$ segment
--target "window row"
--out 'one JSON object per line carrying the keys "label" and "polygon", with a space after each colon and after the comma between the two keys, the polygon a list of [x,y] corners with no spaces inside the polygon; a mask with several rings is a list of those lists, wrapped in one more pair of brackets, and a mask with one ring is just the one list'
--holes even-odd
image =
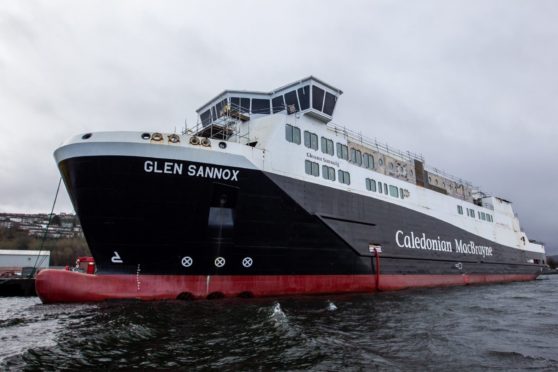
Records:
{"label": "window row", "polygon": [[366,181],[366,188],[368,191],[377,192],[392,196],[392,197],[404,199],[408,195],[408,191],[393,185],[388,185],[387,183],[377,182],[374,179],[366,178],[365,183]]}
{"label": "window row", "polygon": [[[305,173],[312,176],[319,177],[320,173],[320,167],[317,162],[313,162],[309,160],[305,160]],[[336,179],[336,173],[334,168],[322,164],[322,174],[323,178],[328,180],[335,181]],[[337,177],[340,183],[350,185],[350,176],[349,172],[341,170],[337,170]]]}
{"label": "window row", "polygon": [[230,100],[226,98],[220,101],[199,115],[203,126],[205,126],[225,115],[228,109],[232,112],[236,112],[244,114],[252,113],[253,114],[271,114],[271,99],[236,97],[230,97]]}
{"label": "window row", "polygon": [[[271,100],[272,110],[274,114],[287,109],[289,114],[291,114],[308,109],[310,106],[310,86],[306,85],[297,89],[276,97]],[[312,108],[320,111],[332,117],[337,98],[336,96],[316,86],[312,86]]]}
{"label": "window row", "polygon": [[[479,219],[484,221],[493,222],[493,217],[491,214],[479,211],[477,211],[478,220]],[[466,208],[467,216],[468,216],[472,218],[475,218],[475,210],[470,208]],[[457,205],[457,208],[458,214],[463,215],[463,208],[461,205]]]}

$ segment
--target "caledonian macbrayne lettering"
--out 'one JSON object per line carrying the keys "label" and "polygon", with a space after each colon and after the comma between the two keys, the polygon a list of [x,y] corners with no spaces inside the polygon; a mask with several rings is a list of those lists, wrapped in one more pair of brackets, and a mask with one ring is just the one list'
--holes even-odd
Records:
{"label": "caledonian macbrayne lettering", "polygon": [[395,235],[395,240],[397,245],[402,248],[406,248],[428,250],[438,251],[452,253],[457,253],[475,255],[481,255],[484,257],[493,255],[493,248],[489,246],[476,245],[473,241],[464,242],[460,239],[454,239],[455,245],[455,250],[451,241],[447,240],[442,240],[439,236],[435,238],[427,237],[425,233],[415,235],[415,232],[406,233],[401,230],[398,230]]}
{"label": "caledonian macbrayne lettering", "polygon": [[154,161],[148,160],[144,162],[144,171],[148,173],[173,174],[174,175],[183,175],[183,171],[188,176],[223,180],[238,181],[239,170],[234,170],[226,168],[191,164],[184,168],[184,163],[164,161]]}

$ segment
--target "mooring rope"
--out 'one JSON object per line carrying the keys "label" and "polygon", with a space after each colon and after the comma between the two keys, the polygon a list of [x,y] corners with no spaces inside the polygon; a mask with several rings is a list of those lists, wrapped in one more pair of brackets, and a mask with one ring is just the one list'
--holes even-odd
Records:
{"label": "mooring rope", "polygon": [[51,210],[46,228],[41,241],[41,245],[37,257],[33,266],[32,274],[34,277],[37,263],[39,259],[41,253],[43,249],[45,240],[47,236],[49,227],[51,223],[53,217],[53,213],[56,203],[60,188],[62,179],[62,177],[60,177],[57,188],[55,196]]}

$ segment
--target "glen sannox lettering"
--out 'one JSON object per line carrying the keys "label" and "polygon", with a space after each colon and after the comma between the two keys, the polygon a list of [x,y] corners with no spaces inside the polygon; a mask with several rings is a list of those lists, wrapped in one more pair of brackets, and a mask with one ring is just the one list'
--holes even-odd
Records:
{"label": "glen sannox lettering", "polygon": [[184,168],[186,176],[215,179],[229,181],[238,181],[238,178],[240,171],[227,168],[191,164],[185,167],[183,163],[163,161],[156,161],[148,160],[144,162],[144,171],[148,173],[155,173],[166,174],[183,175]]}

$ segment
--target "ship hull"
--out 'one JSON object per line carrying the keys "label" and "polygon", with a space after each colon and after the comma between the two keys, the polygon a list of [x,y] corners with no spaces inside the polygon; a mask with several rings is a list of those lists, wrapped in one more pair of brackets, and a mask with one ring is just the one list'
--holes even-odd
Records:
{"label": "ship hull", "polygon": [[194,275],[190,276],[180,275],[92,275],[60,270],[42,270],[36,280],[36,290],[43,303],[94,302],[120,299],[151,300],[185,300],[236,297],[248,298],[255,297],[312,294],[370,293],[381,291],[393,291],[411,288],[438,287],[534,280],[537,274],[471,274],[437,275],[400,275],[388,274],[379,276],[373,275],[224,275],[212,276]]}
{"label": "ship hull", "polygon": [[[236,165],[229,157],[206,150],[203,157],[191,155],[194,150],[181,149],[182,158],[162,152],[148,156],[139,155],[155,147],[164,151],[170,147],[148,145],[133,154],[67,156],[59,161],[59,167],[98,269],[96,276],[70,272],[45,270],[37,278],[36,289],[43,302],[79,302],[122,298],[163,299],[244,296],[266,296],[319,293],[369,292],[417,287],[428,287],[514,281],[535,279],[543,267],[528,262],[543,256],[490,241],[437,218],[389,202],[343,190],[260,170],[245,163]],[[103,153],[102,144],[96,144],[95,152]]]}

